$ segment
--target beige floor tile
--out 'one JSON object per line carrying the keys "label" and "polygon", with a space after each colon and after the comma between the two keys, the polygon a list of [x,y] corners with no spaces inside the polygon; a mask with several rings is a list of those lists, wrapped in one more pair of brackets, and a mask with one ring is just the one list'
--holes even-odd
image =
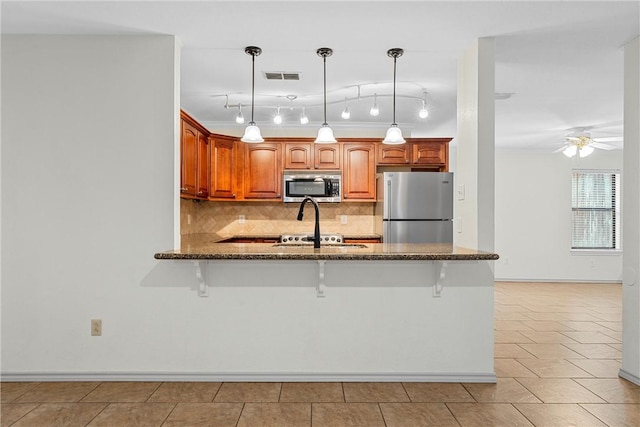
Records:
{"label": "beige floor tile", "polygon": [[385,427],[385,423],[382,416],[379,405],[374,403],[312,403],[312,427]]}
{"label": "beige floor tile", "polygon": [[176,405],[172,403],[111,403],[95,418],[86,426],[91,427],[158,427],[163,423]]}
{"label": "beige floor tile", "polygon": [[621,364],[618,360],[599,359],[571,359],[569,362],[577,366],[581,369],[598,378],[617,378]]}
{"label": "beige floor tile", "polygon": [[557,359],[585,358],[582,355],[572,350],[563,344],[553,343],[546,343],[544,344],[520,344],[521,347],[529,353],[534,355],[536,358]]}
{"label": "beige floor tile", "polygon": [[[608,344],[608,346],[612,347],[614,349],[619,351],[620,353],[622,350],[622,344],[620,343],[616,343],[618,344]],[[621,356],[619,357],[614,357],[614,359],[620,359],[621,357]]]}
{"label": "beige floor tile", "polygon": [[459,425],[449,410],[444,403],[380,403],[380,407],[387,427],[416,427],[439,426],[457,426]]}
{"label": "beige floor tile", "polygon": [[541,321],[591,321],[595,322],[604,320],[589,314],[583,313],[526,313],[525,315],[532,320]]}
{"label": "beige floor tile", "polygon": [[509,312],[523,312],[530,311],[521,305],[515,304],[495,304],[494,309],[496,313]]}
{"label": "beige floor tile", "polygon": [[25,393],[39,384],[34,382],[2,382],[0,385],[0,403],[8,403],[14,401]]}
{"label": "beige floor tile", "polygon": [[567,330],[577,331],[580,332],[596,331],[611,330],[606,327],[600,324],[600,322],[584,322],[568,321],[563,322],[563,324],[568,327]]}
{"label": "beige floor tile", "polygon": [[514,403],[518,402],[527,403],[542,403],[536,397],[513,378],[498,378],[496,384],[465,383],[464,386],[477,402],[486,403]]}
{"label": "beige floor tile", "polygon": [[82,399],[82,402],[145,402],[161,384],[157,382],[104,382]]}
{"label": "beige floor tile", "polygon": [[524,343],[532,343],[533,341],[525,336],[519,331],[501,331],[497,330],[494,334],[494,342],[497,343],[511,344]]}
{"label": "beige floor tile", "polygon": [[621,342],[617,339],[597,331],[563,331],[562,333],[567,336],[571,338],[577,342],[584,344],[599,344],[616,343]]}
{"label": "beige floor tile", "polygon": [[586,410],[579,405],[575,404],[515,404],[514,406],[530,421],[536,426],[587,426],[592,427],[607,426]]}
{"label": "beige floor tile", "polygon": [[601,321],[596,323],[607,328],[614,331],[622,331],[622,323],[621,321],[609,322],[605,321]]}
{"label": "beige floor tile", "polygon": [[510,404],[502,403],[448,403],[447,405],[456,419],[462,427],[485,427],[490,426],[494,427],[499,426],[509,427],[528,426],[533,426],[527,419]]}
{"label": "beige floor tile", "polygon": [[402,383],[412,402],[474,402],[473,398],[461,384],[453,383]]}
{"label": "beige floor tile", "polygon": [[536,356],[528,352],[518,344],[494,344],[494,358],[507,358],[511,359],[520,358],[532,358]]}
{"label": "beige floor tile", "polygon": [[603,399],[610,403],[640,403],[640,387],[630,382],[620,378],[614,378],[606,379],[596,378],[594,379],[575,379],[578,383]]}
{"label": "beige floor tile", "polygon": [[97,382],[49,382],[47,383],[41,383],[30,389],[14,401],[19,403],[34,402],[78,402],[101,384]]}
{"label": "beige floor tile", "polygon": [[198,403],[212,402],[215,395],[222,383],[218,382],[165,382],[160,385],[147,401],[150,402],[185,402]]}
{"label": "beige floor tile", "polygon": [[500,331],[516,331],[531,330],[530,328],[520,321],[515,320],[511,321],[498,320],[494,322],[494,326],[495,330]]}
{"label": "beige floor tile", "polygon": [[183,427],[187,426],[192,427],[200,426],[215,427],[235,427],[239,419],[243,407],[243,403],[178,403],[162,426],[163,427]]}
{"label": "beige floor tile", "polygon": [[13,424],[32,410],[39,405],[36,403],[4,403],[0,405],[0,427],[7,427]]}
{"label": "beige floor tile", "polygon": [[527,338],[536,343],[576,343],[576,341],[566,335],[565,336],[566,332],[561,333],[553,331],[522,331],[521,333]]}
{"label": "beige floor tile", "polygon": [[215,397],[213,402],[278,402],[282,385],[281,383],[242,383],[223,383]]}
{"label": "beige floor tile", "polygon": [[344,383],[343,386],[345,401],[348,402],[409,402],[410,400],[401,383],[382,383],[378,382],[372,383]]}
{"label": "beige floor tile", "polygon": [[640,404],[582,404],[581,406],[608,425],[610,426],[623,427],[636,427],[640,425]]}
{"label": "beige floor tile", "polygon": [[239,419],[237,427],[309,427],[311,424],[311,403],[246,403]]}
{"label": "beige floor tile", "polygon": [[27,414],[12,426],[15,427],[46,427],[50,426],[63,427],[70,427],[75,426],[82,427],[86,425],[100,413],[107,405],[103,403],[43,403]]}
{"label": "beige floor tile", "polygon": [[540,332],[548,331],[552,331],[573,330],[572,328],[566,325],[566,322],[548,321],[540,321],[529,320],[521,322],[530,328],[536,331],[542,331]]}
{"label": "beige floor tile", "polygon": [[[562,359],[521,359],[519,362],[533,372],[539,377],[544,378],[591,378],[592,375],[573,364],[569,361]],[[585,359],[570,359],[573,360],[587,360]]]}
{"label": "beige floor tile", "polygon": [[520,383],[544,403],[605,403],[602,399],[590,391],[571,379],[553,378],[516,378]]}
{"label": "beige floor tile", "polygon": [[599,322],[600,321],[609,321],[613,322],[616,321],[620,321],[621,317],[621,313],[600,313],[592,312],[593,317],[597,318]]}
{"label": "beige floor tile", "polygon": [[497,321],[527,321],[532,320],[523,313],[511,312],[503,312],[501,313],[494,313],[494,320]]}
{"label": "beige floor tile", "polygon": [[529,370],[515,359],[499,358],[494,359],[494,369],[497,377],[500,378],[509,377],[507,378],[528,377],[538,377],[533,372]]}
{"label": "beige floor tile", "polygon": [[568,343],[563,345],[588,359],[619,359],[623,356],[621,350],[614,347],[619,344],[574,344]]}
{"label": "beige floor tile", "polygon": [[342,383],[336,382],[321,382],[317,383],[309,382],[301,382],[299,383],[283,383],[280,395],[280,402],[345,402]]}

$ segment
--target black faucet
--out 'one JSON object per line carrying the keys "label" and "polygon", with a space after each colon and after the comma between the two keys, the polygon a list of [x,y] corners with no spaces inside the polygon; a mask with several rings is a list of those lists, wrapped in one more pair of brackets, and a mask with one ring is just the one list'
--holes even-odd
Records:
{"label": "black faucet", "polygon": [[306,202],[310,202],[314,205],[315,211],[315,226],[313,239],[314,243],[314,248],[320,248],[320,238],[319,215],[319,207],[317,203],[312,197],[306,196],[301,203],[298,214],[297,219],[300,222],[303,218],[304,207]]}

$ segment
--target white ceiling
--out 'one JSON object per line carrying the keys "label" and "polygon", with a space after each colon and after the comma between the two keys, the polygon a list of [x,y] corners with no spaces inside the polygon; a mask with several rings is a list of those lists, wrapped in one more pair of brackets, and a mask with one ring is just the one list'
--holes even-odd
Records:
{"label": "white ceiling", "polygon": [[[640,17],[639,1],[496,1],[490,2],[468,1],[287,1],[216,1],[174,2],[165,1],[1,2],[2,33],[71,34],[175,34],[181,41],[181,107],[212,130],[241,134],[245,125],[234,124],[236,109],[224,109],[227,94],[231,105],[242,103],[246,118],[250,117],[251,57],[244,53],[244,46],[257,45],[264,50],[256,59],[256,101],[255,120],[266,135],[293,134],[311,136],[322,122],[322,59],[315,54],[318,47],[331,47],[335,53],[327,59],[327,118],[337,137],[360,135],[381,138],[392,120],[392,98],[393,60],[386,55],[388,48],[399,47],[406,51],[397,63],[397,121],[406,136],[456,136],[456,111],[457,59],[479,37],[494,37],[496,45],[496,93],[514,93],[510,99],[496,101],[496,147],[552,150],[563,144],[564,136],[576,128],[590,128],[593,137],[621,136],[623,112],[623,45],[639,35]],[[301,81],[266,81],[261,74],[266,71],[300,71]],[[356,98],[359,84],[361,99],[350,101],[351,119],[347,121],[340,117],[345,97]],[[381,113],[376,119],[368,115],[373,93],[377,93]],[[427,91],[428,119],[417,118],[423,91]],[[310,124],[302,126],[298,121],[301,105],[305,105]],[[285,119],[278,127],[271,120],[279,104]],[[297,95],[297,100],[290,102],[285,95]]]}

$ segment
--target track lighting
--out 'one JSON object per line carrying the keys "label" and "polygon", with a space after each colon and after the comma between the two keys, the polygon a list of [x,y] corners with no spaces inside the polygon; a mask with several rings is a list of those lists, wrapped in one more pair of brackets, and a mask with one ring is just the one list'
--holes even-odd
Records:
{"label": "track lighting", "polygon": [[341,114],[342,119],[348,120],[350,117],[350,112],[347,103],[347,98],[345,98],[345,107]]}
{"label": "track lighting", "polygon": [[249,124],[246,129],[241,141],[249,143],[256,143],[265,142],[261,135],[260,130],[254,121],[254,99],[255,77],[255,57],[261,54],[262,50],[258,47],[254,46],[249,46],[245,48],[245,53],[252,56],[252,95],[251,99],[252,101],[251,120]]}
{"label": "track lighting", "polygon": [[370,113],[371,116],[375,116],[374,117],[379,115],[379,110],[377,104],[377,95],[378,94],[374,93],[374,103],[371,108],[369,113]]}
{"label": "track lighting", "polygon": [[396,110],[396,66],[397,58],[403,55],[404,52],[403,49],[398,48],[388,49],[387,54],[388,56],[393,58],[394,62],[393,90],[393,121],[391,125],[388,129],[385,137],[382,144],[402,144],[406,142],[402,135],[401,129],[397,127],[395,114]]}
{"label": "track lighting", "polygon": [[324,121],[321,127],[318,131],[317,137],[315,143],[337,143],[332,130],[329,126],[327,122],[326,115],[326,58],[332,55],[333,51],[329,48],[319,48],[316,52],[318,56],[323,58],[324,73],[323,71],[324,81]]}
{"label": "track lighting", "polygon": [[302,112],[300,118],[300,123],[304,125],[305,124],[309,123],[309,121],[308,117],[307,117],[305,112],[306,108],[304,105],[302,108]]}
{"label": "track lighting", "polygon": [[419,114],[419,118],[424,119],[428,117],[429,113],[427,109],[426,108],[426,98],[427,94],[428,93],[424,92],[424,98],[422,101],[422,107],[419,111],[418,116]]}
{"label": "track lighting", "polygon": [[278,125],[280,125],[282,122],[282,117],[280,114],[280,106],[278,106],[277,109],[276,114],[273,119],[273,122]]}
{"label": "track lighting", "polygon": [[242,108],[240,104],[239,107],[238,105],[239,110],[235,118],[236,123],[239,124],[243,124],[245,120],[242,112]]}

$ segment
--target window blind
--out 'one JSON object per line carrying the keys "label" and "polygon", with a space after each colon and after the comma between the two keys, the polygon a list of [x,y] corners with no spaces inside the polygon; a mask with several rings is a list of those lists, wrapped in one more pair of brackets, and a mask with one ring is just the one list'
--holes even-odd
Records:
{"label": "window blind", "polygon": [[572,249],[618,249],[619,245],[618,239],[619,185],[619,174],[615,171],[600,171],[596,172],[580,171],[573,171],[572,176]]}

